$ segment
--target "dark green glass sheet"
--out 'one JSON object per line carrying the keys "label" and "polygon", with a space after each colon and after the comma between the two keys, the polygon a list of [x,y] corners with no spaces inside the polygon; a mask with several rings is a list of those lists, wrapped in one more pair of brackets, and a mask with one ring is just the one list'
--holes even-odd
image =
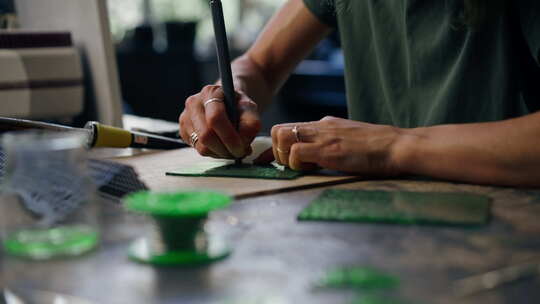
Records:
{"label": "dark green glass sheet", "polygon": [[302,176],[302,172],[295,171],[275,164],[265,165],[260,165],[242,164],[238,165],[234,164],[225,164],[222,162],[202,162],[191,167],[183,168],[171,171],[166,173],[167,175],[178,176],[211,177],[224,177],[247,178],[270,179],[292,180]]}
{"label": "dark green glass sheet", "polygon": [[487,223],[489,219],[490,199],[484,196],[465,193],[406,192],[366,191],[356,190],[330,189],[325,191],[298,215],[299,220],[339,221],[362,222],[377,222],[407,224],[463,225],[482,225]]}
{"label": "dark green glass sheet", "polygon": [[364,267],[342,267],[344,268],[339,268],[329,271],[321,281],[317,283],[317,287],[330,288],[349,288],[366,290],[385,289],[396,289],[399,285],[399,279],[394,276],[375,269]]}

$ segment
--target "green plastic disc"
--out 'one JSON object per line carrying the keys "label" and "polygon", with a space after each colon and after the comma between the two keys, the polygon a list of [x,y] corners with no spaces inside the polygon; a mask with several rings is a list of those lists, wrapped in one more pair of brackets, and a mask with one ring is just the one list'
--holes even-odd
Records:
{"label": "green plastic disc", "polygon": [[187,250],[171,251],[160,253],[154,252],[148,242],[144,237],[135,241],[131,246],[129,250],[129,258],[137,262],[150,264],[160,266],[196,266],[211,263],[226,258],[231,253],[230,249],[224,246],[217,248],[202,250]]}
{"label": "green plastic disc", "polygon": [[40,260],[64,256],[77,256],[85,253],[95,248],[99,241],[99,234],[96,229],[89,226],[79,225],[81,226],[62,226],[46,229],[30,229],[20,230],[12,233],[7,236],[3,243],[6,252],[14,256]]}
{"label": "green plastic disc", "polygon": [[141,213],[145,213],[151,215],[178,217],[206,217],[208,213],[214,210],[225,208],[230,204],[232,200],[230,196],[216,192],[204,191],[179,192],[175,193],[155,193],[148,191],[143,191],[128,196],[125,200],[125,206],[128,210]]}

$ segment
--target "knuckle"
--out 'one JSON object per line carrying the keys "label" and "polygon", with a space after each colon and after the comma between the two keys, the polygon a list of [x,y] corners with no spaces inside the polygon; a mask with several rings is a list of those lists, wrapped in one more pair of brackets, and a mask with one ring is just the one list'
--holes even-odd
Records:
{"label": "knuckle", "polygon": [[241,108],[246,109],[253,110],[257,110],[258,108],[258,107],[257,103],[256,103],[250,99],[240,99],[238,103]]}
{"label": "knuckle", "polygon": [[199,154],[203,156],[210,156],[212,155],[212,151],[205,145],[201,144],[199,144],[197,148],[196,148]]}
{"label": "knuckle", "polygon": [[280,126],[278,125],[276,125],[272,127],[271,130],[271,137],[276,138],[277,138],[277,134],[280,128]]}
{"label": "knuckle", "polygon": [[325,155],[329,155],[333,156],[341,154],[341,149],[342,151],[341,144],[338,142],[330,142],[325,148]]}
{"label": "knuckle", "polygon": [[339,144],[332,144],[324,148],[324,149],[321,157],[319,162],[323,167],[332,168],[336,164],[343,163],[341,162],[345,160],[345,154],[344,156],[341,152],[341,148]]}
{"label": "knuckle", "polygon": [[224,119],[223,113],[220,111],[215,111],[207,115],[207,122],[208,126],[212,129],[215,129],[219,127],[219,125],[223,123]]}
{"label": "knuckle", "polygon": [[285,128],[280,128],[277,132],[277,138],[280,140],[285,140],[287,138],[288,134],[288,130]]}
{"label": "knuckle", "polygon": [[204,146],[209,146],[211,143],[212,139],[214,136],[214,132],[213,132],[210,130],[206,130],[199,132],[199,139],[200,143]]}
{"label": "knuckle", "polygon": [[191,95],[193,96],[188,97],[185,102],[185,108],[189,109],[190,108],[196,103],[198,99],[198,95]]}
{"label": "knuckle", "polygon": [[291,158],[298,159],[299,159],[301,147],[297,144],[293,144],[290,149],[290,154]]}
{"label": "knuckle", "polygon": [[289,166],[292,170],[299,171],[301,170],[301,166],[300,163],[295,160],[290,159]]}
{"label": "knuckle", "polygon": [[326,116],[320,120],[323,122],[326,122],[331,124],[337,121],[338,119],[339,121],[339,118],[332,116]]}
{"label": "knuckle", "polygon": [[181,111],[183,112],[179,115],[178,120],[179,125],[182,126],[182,124],[185,122],[183,122],[185,118],[185,111]]}
{"label": "knuckle", "polygon": [[207,93],[213,89],[213,85],[205,85],[202,89],[201,91],[205,93]]}
{"label": "knuckle", "polygon": [[216,85],[207,85],[203,87],[202,92],[208,95],[209,95],[213,94],[216,90],[220,88],[220,86]]}
{"label": "knuckle", "polygon": [[187,125],[187,121],[186,117],[184,113],[182,113],[179,118],[179,125],[181,130],[185,129],[186,125]]}
{"label": "knuckle", "polygon": [[181,132],[180,136],[185,143],[189,143],[189,142],[186,135],[185,136],[184,132]]}
{"label": "knuckle", "polygon": [[251,136],[254,135],[258,134],[262,127],[260,120],[252,120],[247,124],[246,133]]}

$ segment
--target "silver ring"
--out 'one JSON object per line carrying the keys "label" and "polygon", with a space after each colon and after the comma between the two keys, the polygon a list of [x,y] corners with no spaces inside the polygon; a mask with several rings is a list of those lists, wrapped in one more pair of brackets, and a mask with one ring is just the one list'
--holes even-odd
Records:
{"label": "silver ring", "polygon": [[190,135],[191,146],[194,147],[195,147],[195,146],[199,139],[198,134],[196,132],[192,132]]}
{"label": "silver ring", "polygon": [[296,142],[298,143],[302,142],[299,135],[298,125],[295,125],[292,129],[292,133],[294,134]]}
{"label": "silver ring", "polygon": [[207,105],[213,102],[223,102],[223,100],[218,98],[212,98],[208,100],[203,103],[203,106],[206,108]]}

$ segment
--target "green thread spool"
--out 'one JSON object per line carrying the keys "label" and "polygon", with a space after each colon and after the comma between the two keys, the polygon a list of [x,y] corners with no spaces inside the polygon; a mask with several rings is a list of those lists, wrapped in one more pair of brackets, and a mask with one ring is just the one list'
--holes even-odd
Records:
{"label": "green thread spool", "polygon": [[168,266],[196,265],[208,263],[222,259],[230,254],[230,250],[221,239],[209,236],[203,229],[204,224],[210,212],[227,207],[232,201],[231,197],[220,193],[205,191],[200,191],[169,193],[154,193],[147,191],[142,191],[131,195],[126,198],[124,204],[127,210],[150,216],[153,222],[149,237],[137,239],[131,246],[129,252],[129,257],[135,261],[157,265]]}

